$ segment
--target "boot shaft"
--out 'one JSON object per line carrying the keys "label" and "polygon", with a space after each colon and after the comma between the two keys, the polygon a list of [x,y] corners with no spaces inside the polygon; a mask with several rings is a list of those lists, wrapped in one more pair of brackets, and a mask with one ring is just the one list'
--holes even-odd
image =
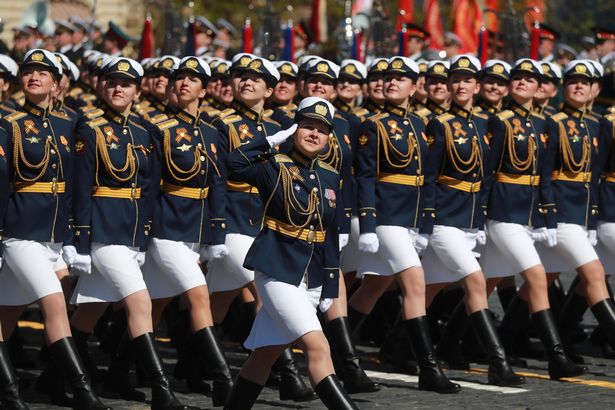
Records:
{"label": "boot shaft", "polygon": [[342,386],[339,380],[335,374],[331,374],[319,382],[315,389],[315,391],[327,408],[335,410],[353,410],[357,408],[354,402]]}
{"label": "boot shaft", "polygon": [[261,392],[264,386],[248,380],[239,375],[235,381],[233,388],[224,406],[224,410],[244,410],[251,409]]}

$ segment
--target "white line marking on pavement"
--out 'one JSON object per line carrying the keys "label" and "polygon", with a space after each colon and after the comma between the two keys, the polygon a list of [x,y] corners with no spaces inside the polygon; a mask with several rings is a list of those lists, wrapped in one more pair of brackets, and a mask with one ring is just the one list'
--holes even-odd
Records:
{"label": "white line marking on pavement", "polygon": [[[487,385],[451,379],[456,383],[465,388],[477,390],[497,392],[505,394],[513,394],[522,393],[528,391],[527,389]],[[392,380],[418,384],[418,376],[407,375],[395,373],[389,373],[366,370],[365,373],[370,377],[385,380]]]}

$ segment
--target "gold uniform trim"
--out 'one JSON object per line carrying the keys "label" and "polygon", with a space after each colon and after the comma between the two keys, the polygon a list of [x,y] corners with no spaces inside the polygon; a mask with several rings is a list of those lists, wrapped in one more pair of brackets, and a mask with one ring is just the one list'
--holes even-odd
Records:
{"label": "gold uniform trim", "polygon": [[552,180],[555,181],[560,180],[558,181],[576,182],[587,183],[591,181],[592,176],[592,172],[577,172],[579,173],[564,171],[556,171],[552,173]]}
{"label": "gold uniform trim", "polygon": [[44,193],[56,195],[56,194],[65,192],[65,182],[16,182],[14,185],[14,191],[21,193]]}
{"label": "gold uniform trim", "polygon": [[209,187],[199,188],[184,187],[176,185],[163,181],[161,188],[163,192],[176,196],[181,197],[192,199],[204,199],[208,197]]}
{"label": "gold uniform trim", "polygon": [[615,172],[610,172],[603,176],[603,179],[607,182],[611,182],[611,183],[615,182]]}
{"label": "gold uniform trim", "polygon": [[419,187],[424,185],[424,175],[410,175],[390,173],[381,173],[378,177],[378,181],[381,182]]}
{"label": "gold uniform trim", "polygon": [[295,238],[311,243],[324,243],[326,231],[317,231],[313,229],[296,227],[285,223],[270,217],[266,217],[263,224],[269,229],[287,236]]}
{"label": "gold uniform trim", "polygon": [[253,194],[257,194],[259,193],[257,188],[250,185],[246,183],[237,182],[233,181],[227,181],[227,190],[232,191],[244,192]]}
{"label": "gold uniform trim", "polygon": [[94,186],[92,189],[92,197],[102,197],[111,198],[128,199],[133,200],[141,198],[141,188],[126,188],[114,187]]}
{"label": "gold uniform trim", "polygon": [[465,192],[474,193],[480,191],[481,185],[481,181],[475,182],[471,182],[459,180],[451,177],[442,175],[438,178],[437,182],[444,185],[448,186],[454,189],[460,190]]}
{"label": "gold uniform trim", "polygon": [[513,184],[533,186],[538,186],[540,183],[540,176],[534,175],[526,175],[506,173],[502,172],[498,172],[496,175],[496,181],[504,183]]}

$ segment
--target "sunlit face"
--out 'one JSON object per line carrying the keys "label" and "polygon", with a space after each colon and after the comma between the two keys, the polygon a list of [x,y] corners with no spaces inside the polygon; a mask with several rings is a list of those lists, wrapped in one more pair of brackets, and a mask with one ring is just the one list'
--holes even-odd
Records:
{"label": "sunlit face", "polygon": [[220,88],[220,93],[218,97],[218,99],[225,105],[229,107],[233,100],[233,91],[232,84],[230,78],[227,78],[222,81],[222,84]]}
{"label": "sunlit face", "polygon": [[579,108],[589,102],[591,97],[591,84],[590,80],[582,77],[572,77],[565,80],[563,89],[565,101],[575,107]]}
{"label": "sunlit face", "polygon": [[472,102],[473,98],[480,90],[480,85],[477,80],[476,77],[470,74],[458,73],[453,73],[449,76],[448,87],[453,101],[458,105],[463,107]]}
{"label": "sunlit face", "polygon": [[430,99],[437,104],[441,105],[445,104],[449,97],[449,92],[447,86],[447,80],[443,78],[437,77],[431,77],[426,80],[426,89],[429,100]]}
{"label": "sunlit face", "polygon": [[204,98],[206,94],[205,88],[201,79],[199,76],[193,75],[186,73],[180,73],[175,77],[173,84],[173,91],[176,96],[177,100],[180,105],[184,106],[196,100]]}
{"label": "sunlit face", "polygon": [[338,98],[345,102],[350,103],[362,93],[361,82],[358,80],[346,78],[345,77],[339,79],[336,85],[336,90]]}
{"label": "sunlit face", "polygon": [[1,102],[4,98],[4,94],[9,90],[10,86],[10,82],[1,76],[0,77],[0,100]]}
{"label": "sunlit face", "polygon": [[152,92],[156,97],[160,99],[164,99],[166,92],[166,88],[169,82],[169,78],[165,75],[160,74],[152,78]]}
{"label": "sunlit face", "polygon": [[103,89],[103,96],[106,102],[115,110],[121,113],[130,108],[132,103],[138,98],[140,93],[136,83],[128,79],[116,76],[110,76],[105,78]]}
{"label": "sunlit face", "polygon": [[552,98],[556,95],[558,90],[557,86],[554,82],[548,81],[543,81],[539,87],[534,97],[534,100],[541,103]]}
{"label": "sunlit face", "polygon": [[34,97],[35,96],[41,97],[55,92],[59,85],[58,81],[51,72],[44,68],[34,65],[27,65],[21,69],[21,83],[24,93],[28,96]]}
{"label": "sunlit face", "polygon": [[234,93],[234,98],[249,105],[263,101],[271,96],[273,92],[273,88],[269,86],[263,78],[256,73],[248,72],[243,72],[233,79]]}
{"label": "sunlit face", "polygon": [[305,79],[304,92],[304,97],[319,97],[324,99],[328,101],[333,101],[336,96],[335,88],[335,84],[334,80],[321,76],[312,76]]}
{"label": "sunlit face", "polygon": [[601,86],[599,81],[593,81],[591,85],[591,100],[593,100],[598,97],[601,91]]}
{"label": "sunlit face", "polygon": [[366,87],[366,92],[368,97],[375,102],[379,104],[384,104],[385,100],[384,91],[384,76],[381,74],[373,74],[368,77],[368,81]]}
{"label": "sunlit face", "polygon": [[424,75],[422,75],[418,77],[416,84],[416,91],[414,95],[413,96],[414,98],[420,101],[424,101],[427,97],[427,91],[425,87],[426,81],[426,79]]}
{"label": "sunlit face", "polygon": [[503,98],[507,96],[509,92],[508,82],[502,79],[494,78],[496,77],[487,76],[482,80],[481,85],[480,94],[481,98],[490,104],[494,106],[498,106],[501,102]]}
{"label": "sunlit face", "polygon": [[537,80],[535,76],[528,74],[519,73],[514,75],[511,80],[511,95],[514,100],[519,103],[523,104],[526,102],[531,100],[535,95],[540,85],[539,81]]}
{"label": "sunlit face", "polygon": [[67,75],[62,75],[61,79],[59,83],[59,87],[57,88],[55,93],[57,98],[63,98],[64,96],[68,91],[70,87],[70,81]]}
{"label": "sunlit face", "polygon": [[297,150],[309,158],[315,158],[324,148],[329,140],[329,136],[332,128],[318,119],[304,118],[299,122],[298,127],[294,135],[294,145]]}
{"label": "sunlit face", "polygon": [[282,75],[280,80],[277,84],[275,88],[272,96],[272,100],[276,103],[280,104],[285,105],[291,102],[295,97],[297,93],[297,81],[291,77],[284,75]]}
{"label": "sunlit face", "polygon": [[412,97],[416,90],[416,84],[414,80],[407,76],[399,74],[387,74],[384,79],[384,95],[386,100],[396,105],[399,105],[407,102],[410,97]]}

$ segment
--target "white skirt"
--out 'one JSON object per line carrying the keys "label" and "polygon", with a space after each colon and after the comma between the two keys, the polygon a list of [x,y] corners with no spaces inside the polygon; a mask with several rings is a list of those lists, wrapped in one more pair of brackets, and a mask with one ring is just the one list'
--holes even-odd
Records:
{"label": "white skirt", "polygon": [[531,235],[532,230],[528,226],[491,220],[487,220],[486,226],[487,234],[487,243],[482,257],[480,261],[480,265],[484,273],[487,278],[499,278],[513,276],[534,266],[542,264],[539,254],[534,245],[534,241]]}
{"label": "white skirt", "polygon": [[480,266],[473,252],[476,244],[478,229],[466,230],[448,226],[435,225],[432,234],[430,238],[429,245],[422,259],[423,269],[425,273],[425,284],[451,283],[455,282],[476,271],[480,271]]}
{"label": "white skirt", "polygon": [[359,250],[358,243],[360,233],[360,229],[358,217],[351,217],[351,230],[348,244],[343,248],[340,257],[340,266],[342,273],[357,272],[359,265],[359,260],[361,256],[361,251]]}
{"label": "white skirt", "polygon": [[62,293],[62,288],[56,274],[56,265],[61,258],[60,254],[62,243],[40,242],[10,238],[3,238],[4,252],[4,264],[0,273],[0,305],[7,306],[17,306],[30,304],[46,296],[56,293]]}
{"label": "white skirt", "polygon": [[225,242],[229,252],[227,256],[221,259],[209,261],[207,267],[208,271],[207,276],[207,281],[210,293],[228,291],[242,288],[254,280],[254,272],[243,267],[244,261],[248,251],[254,241],[253,237],[240,234],[227,234]]}
{"label": "white skirt", "polygon": [[607,275],[611,275],[615,273],[615,223],[609,222],[599,222],[597,228],[598,243],[595,248],[596,252],[604,267]]}
{"label": "white skirt", "polygon": [[162,239],[152,238],[146,256],[146,261],[142,269],[145,282],[151,298],[156,299],[171,297],[179,295],[198,286],[206,285],[205,277],[198,264],[200,245],[196,243],[189,243]]}
{"label": "white skirt", "polygon": [[72,304],[103,302],[119,302],[128,296],[146,288],[142,273],[137,260],[139,248],[120,245],[109,245],[97,243],[91,243],[92,270],[91,274],[82,273],[79,277],[78,283],[71,299]]}
{"label": "white skirt", "polygon": [[288,345],[309,332],[322,330],[316,309],[320,300],[321,287],[308,290],[305,281],[298,286],[285,283],[257,271],[255,275],[255,283],[263,305],[257,314],[251,331],[243,346],[252,350],[265,346]]}
{"label": "white skirt", "polygon": [[418,230],[414,228],[409,228],[397,226],[376,226],[376,232],[379,242],[379,249],[377,253],[371,253],[361,252],[358,272],[357,277],[365,275],[392,276],[409,268],[417,266],[421,267],[421,261],[415,248],[415,243],[418,236]]}
{"label": "white skirt", "polygon": [[598,259],[598,255],[587,237],[587,233],[586,228],[580,225],[564,223],[558,223],[557,228],[557,245],[551,248],[547,247],[542,243],[537,243],[536,248],[545,267],[546,272],[565,272],[573,270],[594,260]]}

